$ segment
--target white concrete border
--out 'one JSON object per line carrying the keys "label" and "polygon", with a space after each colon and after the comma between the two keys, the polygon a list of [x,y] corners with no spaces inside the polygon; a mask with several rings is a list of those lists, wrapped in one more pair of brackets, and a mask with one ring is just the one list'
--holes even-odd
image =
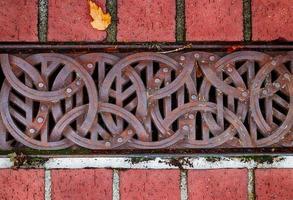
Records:
{"label": "white concrete border", "polygon": [[11,162],[9,158],[0,158],[0,168],[9,168],[13,167],[13,163]]}
{"label": "white concrete border", "polygon": [[[179,167],[171,163],[177,158],[145,157],[140,157],[138,161],[130,157],[75,157],[71,158],[67,157],[65,158],[51,158],[41,166],[38,168],[53,169],[61,169],[65,168],[69,169],[90,168],[99,168],[134,169],[178,169]],[[262,162],[257,162],[253,160],[243,160],[243,157],[222,156],[224,157],[188,157],[177,159],[180,163],[180,169],[207,169],[230,168],[246,168],[250,169],[255,168],[293,168],[293,156],[281,156],[275,157],[272,163]],[[7,158],[0,158],[0,168],[9,168],[13,167],[13,163]]]}
{"label": "white concrete border", "polygon": [[120,200],[120,182],[119,171],[115,169],[113,171],[113,181],[112,185],[113,183],[112,188],[112,200]]}
{"label": "white concrete border", "polygon": [[188,200],[188,187],[187,174],[186,170],[182,170],[181,172],[180,170],[180,194],[181,198],[179,199],[184,200]]}
{"label": "white concrete border", "polygon": [[45,200],[51,200],[51,171],[49,170],[45,170]]}
{"label": "white concrete border", "polygon": [[247,189],[248,195],[248,200],[254,200],[255,198],[255,178],[254,171],[253,169],[249,169],[248,172],[248,182],[247,184],[248,188],[247,187],[248,191]]}

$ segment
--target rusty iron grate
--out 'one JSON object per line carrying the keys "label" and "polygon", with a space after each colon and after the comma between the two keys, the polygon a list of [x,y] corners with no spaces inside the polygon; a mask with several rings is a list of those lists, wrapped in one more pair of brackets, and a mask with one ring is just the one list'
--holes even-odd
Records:
{"label": "rusty iron grate", "polygon": [[35,149],[57,150],[78,145],[90,149],[119,149],[218,148],[293,147],[293,135],[291,131],[293,122],[293,52],[280,52],[240,51],[232,53],[215,53],[200,51],[191,52],[178,52],[165,55],[153,52],[127,53],[81,53],[63,54],[58,53],[22,54],[1,54],[0,58],[2,73],[0,101],[1,101],[0,140],[0,149],[8,149],[25,146]]}

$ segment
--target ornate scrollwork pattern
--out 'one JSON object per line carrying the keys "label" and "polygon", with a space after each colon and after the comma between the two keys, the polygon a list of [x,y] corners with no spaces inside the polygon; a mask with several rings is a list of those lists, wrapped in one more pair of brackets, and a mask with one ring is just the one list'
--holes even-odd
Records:
{"label": "ornate scrollwork pattern", "polygon": [[150,52],[131,54],[119,54],[93,53],[78,55],[67,55],[52,53],[35,54],[27,56],[19,56],[4,54],[0,55],[2,73],[1,77],[0,110],[0,149],[6,149],[25,146],[36,149],[56,150],[78,145],[90,149],[148,149],[171,148],[233,148],[268,147],[293,147],[293,135],[291,131],[293,122],[293,53],[289,52],[276,55],[253,51],[241,51],[229,54],[193,51],[185,53],[177,53],[166,55]]}

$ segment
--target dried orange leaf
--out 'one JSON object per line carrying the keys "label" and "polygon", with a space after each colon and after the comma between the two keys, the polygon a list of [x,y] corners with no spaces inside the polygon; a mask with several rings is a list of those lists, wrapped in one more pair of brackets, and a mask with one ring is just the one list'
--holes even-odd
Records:
{"label": "dried orange leaf", "polygon": [[93,2],[91,1],[87,1],[89,2],[90,10],[90,15],[93,19],[93,21],[91,23],[92,27],[99,30],[106,30],[106,29],[111,23],[111,17],[109,13],[104,13],[101,7],[100,7]]}
{"label": "dried orange leaf", "polygon": [[234,45],[236,46],[231,46],[227,48],[227,52],[230,53],[234,52],[235,51],[244,47],[243,45]]}

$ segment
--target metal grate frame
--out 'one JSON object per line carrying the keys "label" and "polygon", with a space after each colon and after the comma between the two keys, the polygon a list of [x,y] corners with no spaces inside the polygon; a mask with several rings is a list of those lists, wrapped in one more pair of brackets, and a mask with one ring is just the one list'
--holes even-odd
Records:
{"label": "metal grate frame", "polygon": [[214,149],[279,147],[288,148],[293,146],[292,124],[293,120],[293,76],[293,51],[250,51],[242,50],[230,53],[217,51],[200,51],[192,49],[184,52],[177,52],[164,54],[156,52],[126,52],[104,53],[100,52],[82,53],[83,52],[17,54],[13,53],[4,53],[0,55],[1,71],[0,113],[0,148],[5,150],[27,146],[34,149],[49,150],[65,149],[74,146],[98,150],[125,149]]}

